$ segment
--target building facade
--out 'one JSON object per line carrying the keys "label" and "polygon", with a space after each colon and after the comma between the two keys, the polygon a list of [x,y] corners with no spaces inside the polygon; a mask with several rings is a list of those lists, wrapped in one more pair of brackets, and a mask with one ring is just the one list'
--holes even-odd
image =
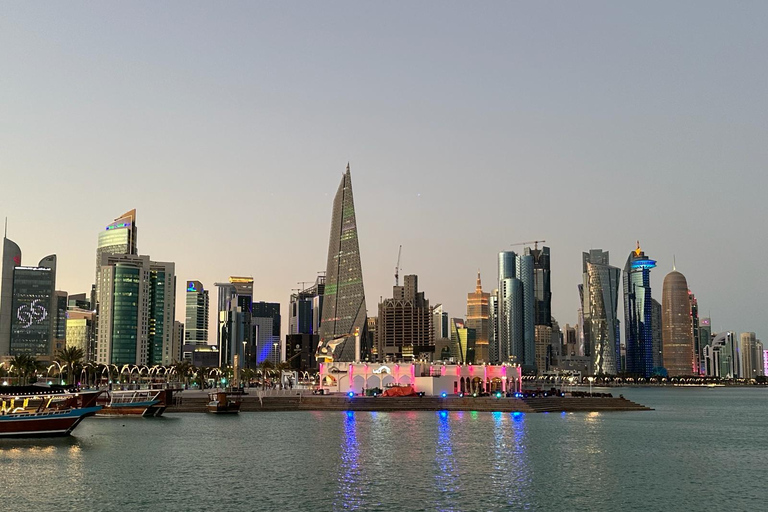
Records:
{"label": "building facade", "polygon": [[350,168],[348,164],[333,202],[325,285],[323,300],[320,330],[320,342],[317,358],[322,361],[353,361],[356,354],[356,338],[366,338],[365,334],[367,313],[359,248],[358,234],[352,188]]}
{"label": "building facade", "polygon": [[189,344],[204,345],[208,343],[209,317],[209,293],[200,281],[187,281],[186,286],[185,305],[186,309],[185,314],[185,318],[184,343]]}
{"label": "building facade", "polygon": [[582,254],[583,281],[580,290],[581,305],[580,316],[583,323],[583,355],[579,346],[578,340],[567,337],[569,345],[566,353],[571,356],[585,355],[591,358],[593,374],[616,375],[620,370],[620,326],[618,318],[618,306],[621,269],[609,265],[609,252],[596,249]]}
{"label": "building facade", "polygon": [[423,293],[418,290],[418,277],[414,275],[406,275],[402,286],[393,286],[393,297],[382,301],[378,307],[377,344],[377,352],[380,360],[409,361],[419,357],[423,353],[429,353],[430,358],[434,350],[435,341],[432,321],[433,311]]}
{"label": "building facade", "polygon": [[686,279],[683,274],[674,270],[664,278],[662,296],[662,327],[663,349],[663,365],[669,376],[690,376],[698,373],[696,362],[691,298]]}
{"label": "building facade", "polygon": [[626,357],[626,369],[628,373],[645,377],[651,377],[653,370],[653,305],[650,282],[650,270],[656,266],[656,262],[646,257],[638,242],[636,250],[631,252],[624,269],[624,302]]}
{"label": "building facade", "polygon": [[231,276],[228,283],[216,283],[215,285],[218,289],[218,316],[217,345],[219,349],[219,367],[234,366],[234,356],[238,355],[240,361],[255,361],[257,354],[251,319],[251,312],[253,297],[253,277]]}
{"label": "building facade", "polygon": [[475,362],[490,362],[490,356],[489,347],[491,334],[490,307],[490,293],[483,292],[480,274],[478,270],[475,292],[467,294],[467,315],[466,324],[468,328],[474,329],[476,333],[475,358]]}
{"label": "building facade", "polygon": [[252,364],[254,363],[259,364],[266,360],[271,362],[276,365],[284,359],[281,340],[281,322],[280,303],[259,302],[253,302],[252,313],[252,324],[255,330],[254,335],[255,342],[254,347],[255,358],[250,357],[250,352],[246,359]]}

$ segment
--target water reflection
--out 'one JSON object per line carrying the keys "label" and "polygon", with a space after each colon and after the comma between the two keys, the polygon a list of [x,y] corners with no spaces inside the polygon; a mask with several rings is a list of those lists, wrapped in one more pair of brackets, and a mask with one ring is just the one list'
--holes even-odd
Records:
{"label": "water reflection", "polygon": [[494,425],[493,435],[495,444],[493,466],[491,477],[494,488],[500,489],[499,496],[505,496],[508,505],[515,509],[531,509],[532,491],[532,473],[527,449],[528,437],[526,421],[524,413],[513,413],[509,415],[496,412],[492,414]]}
{"label": "water reflection", "polygon": [[436,446],[436,462],[437,470],[435,473],[436,483],[436,487],[439,492],[436,509],[442,511],[458,510],[455,506],[455,497],[459,487],[458,482],[458,473],[454,457],[451,434],[451,425],[448,411],[438,411],[438,434]]}
{"label": "water reflection", "polygon": [[338,489],[334,502],[334,509],[356,510],[361,507],[362,480],[360,472],[359,455],[359,446],[357,436],[357,425],[354,411],[345,411],[341,449],[341,461],[338,482]]}

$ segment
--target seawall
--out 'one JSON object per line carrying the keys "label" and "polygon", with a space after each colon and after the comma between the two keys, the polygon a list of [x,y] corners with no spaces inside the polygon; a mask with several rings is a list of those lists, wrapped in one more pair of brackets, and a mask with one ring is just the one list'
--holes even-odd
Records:
{"label": "seawall", "polygon": [[[269,396],[261,398],[246,394],[242,399],[241,412],[304,411],[440,411],[519,412],[531,413],[538,412],[598,412],[621,411],[646,411],[652,409],[623,398],[590,398],[554,397],[521,399],[515,398],[476,397],[364,397],[358,396],[350,398],[342,395],[330,396]],[[206,412],[207,397],[184,397],[176,404],[167,408],[166,412]]]}

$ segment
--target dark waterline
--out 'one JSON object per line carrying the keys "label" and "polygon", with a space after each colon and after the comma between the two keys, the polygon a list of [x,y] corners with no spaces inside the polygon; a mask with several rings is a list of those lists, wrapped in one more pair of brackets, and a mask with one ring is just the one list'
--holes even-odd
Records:
{"label": "dark waterline", "polygon": [[760,475],[768,453],[768,390],[747,388],[621,389],[624,396],[657,409],[649,412],[526,414],[459,412],[297,412],[245,413],[230,418],[197,414],[178,414],[159,419],[86,419],[73,437],[54,440],[0,440],[3,510],[168,510],[546,510],[761,509],[765,494]]}

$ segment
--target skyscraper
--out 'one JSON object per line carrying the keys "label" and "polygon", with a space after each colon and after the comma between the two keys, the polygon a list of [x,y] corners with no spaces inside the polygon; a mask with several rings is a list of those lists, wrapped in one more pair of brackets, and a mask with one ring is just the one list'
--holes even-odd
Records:
{"label": "skyscraper", "polygon": [[13,316],[13,279],[15,267],[21,266],[21,251],[18,245],[4,236],[3,244],[2,263],[2,279],[0,283],[0,356],[10,355],[11,323]]}
{"label": "skyscraper", "polygon": [[[594,374],[616,375],[620,370],[620,328],[617,314],[621,269],[609,265],[609,252],[597,249],[582,253],[583,281],[579,291],[582,301],[580,310],[583,323],[584,354],[591,358],[592,366]],[[579,355],[578,342],[568,347],[568,355]]]}
{"label": "skyscraper", "polygon": [[638,242],[636,250],[630,252],[624,270],[624,300],[626,355],[626,372],[650,378],[653,370],[653,304],[651,295],[650,276],[650,270],[656,266],[656,262],[646,257]]}
{"label": "skyscraper", "polygon": [[208,341],[209,311],[209,293],[200,281],[187,281],[185,301],[186,309],[184,329],[185,344],[200,345],[206,345]]}
{"label": "skyscraper", "polygon": [[530,248],[525,248],[523,256],[510,251],[499,252],[499,276],[498,313],[499,360],[503,362],[512,361],[521,365],[526,372],[536,372],[535,357],[535,348],[534,263]]}
{"label": "skyscraper", "polygon": [[665,276],[662,294],[662,328],[663,350],[663,365],[666,369],[669,376],[689,376],[694,374],[697,366],[695,362],[693,328],[691,313],[691,304],[687,281],[683,274],[674,270]]}
{"label": "skyscraper", "polygon": [[406,275],[404,279],[404,286],[393,286],[393,297],[382,301],[378,305],[377,350],[378,355],[381,360],[388,357],[396,361],[403,360],[412,360],[418,357],[421,352],[433,352],[435,344],[432,320],[432,311],[423,291],[418,291],[418,279],[416,275]]}
{"label": "skyscraper", "polygon": [[322,320],[320,328],[320,343],[318,351],[318,361],[352,361],[355,356],[355,336],[365,339],[365,334],[367,313],[359,248],[358,234],[352,188],[350,169],[348,164],[334,199],[330,233],[325,286],[322,310]]}
{"label": "skyscraper", "polygon": [[[96,258],[96,302],[99,303],[98,287],[100,271],[102,263],[102,255],[118,255],[122,254],[133,255],[138,255],[137,244],[136,210],[133,209],[117,218],[99,233]],[[98,313],[98,307],[95,308]]]}
{"label": "skyscraper", "polygon": [[103,253],[96,295],[100,298],[97,320],[97,339],[95,349],[95,360],[101,364],[132,365],[172,364],[176,359],[174,355],[173,323],[175,318],[175,263],[155,262],[148,256]]}
{"label": "skyscraper", "polygon": [[499,291],[496,287],[491,294],[489,300],[490,331],[489,334],[489,362],[496,363],[500,361],[499,329],[498,316],[498,309]]}
{"label": "skyscraper", "polygon": [[744,378],[751,379],[763,375],[763,370],[762,345],[754,332],[746,332],[740,334],[741,350],[741,354],[743,362],[743,374]]}
{"label": "skyscraper", "polygon": [[13,274],[13,293],[9,355],[27,355],[52,360],[55,348],[53,342],[56,329],[57,308],[58,306],[55,294],[56,256],[52,254],[42,259],[37,267],[15,266]]}
{"label": "skyscraper", "polygon": [[250,364],[263,362],[264,360],[268,360],[275,364],[279,363],[282,359],[281,330],[281,324],[280,303],[261,302],[252,302],[252,311],[251,320],[252,324],[256,330],[254,334],[255,338],[255,358],[248,357]]}
{"label": "skyscraper", "polygon": [[693,341],[694,375],[701,375],[702,343],[700,337],[700,330],[698,310],[698,303],[694,293],[688,290],[691,307],[691,317],[693,336]]}
{"label": "skyscraper", "polygon": [[652,374],[663,374],[663,357],[662,334],[662,305],[654,298],[651,299],[652,307],[652,321],[651,325],[652,329],[652,351],[653,367]]}
{"label": "skyscraper", "polygon": [[256,360],[256,349],[252,328],[251,317],[253,294],[253,277],[229,277],[229,283],[214,283],[218,288],[218,318],[217,343],[219,350],[220,367],[232,366],[234,362],[234,356],[239,355],[240,362],[245,359]]}
{"label": "skyscraper", "polygon": [[289,334],[301,334],[318,335],[321,322],[321,316],[322,302],[325,285],[325,275],[317,276],[315,283],[311,286],[291,295],[289,311]]}
{"label": "skyscraper", "polygon": [[450,339],[451,343],[451,354],[458,362],[467,364],[468,363],[474,363],[476,330],[467,327],[463,319],[457,318],[453,318],[450,323],[451,335]]}
{"label": "skyscraper", "polygon": [[699,318],[699,341],[700,345],[699,374],[702,375],[708,375],[707,371],[704,350],[705,352],[706,347],[710,345],[712,341],[711,317]]}
{"label": "skyscraper", "polygon": [[467,294],[467,320],[466,324],[468,328],[476,329],[476,349],[475,360],[478,362],[489,362],[489,341],[491,332],[490,317],[490,294],[482,291],[482,286],[480,273],[478,270],[475,292]]}

